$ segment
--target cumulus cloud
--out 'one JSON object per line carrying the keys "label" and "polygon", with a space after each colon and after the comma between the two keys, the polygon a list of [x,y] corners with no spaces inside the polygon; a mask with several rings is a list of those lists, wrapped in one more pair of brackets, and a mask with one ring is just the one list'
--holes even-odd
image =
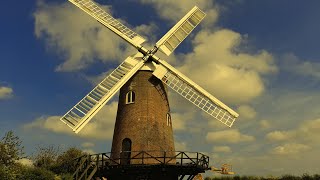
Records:
{"label": "cumulus cloud", "polygon": [[188,151],[187,143],[185,142],[181,142],[176,140],[174,144],[176,152],[177,151]]}
{"label": "cumulus cloud", "polygon": [[[86,68],[93,63],[97,61],[108,62],[124,61],[122,60],[133,51],[130,50],[133,50],[129,44],[110,31],[84,12],[83,12],[78,8],[67,2],[59,4],[49,4],[44,1],[38,1],[36,10],[33,15],[35,20],[35,34],[37,38],[45,40],[46,43],[49,49],[59,54],[63,58],[63,62],[55,69],[58,71],[74,71]],[[155,25],[151,24],[152,25],[142,25],[136,28],[139,32],[145,32],[150,33],[155,29]],[[108,12],[112,14],[110,6],[103,5],[102,7]],[[117,19],[125,24],[126,24],[122,19]]]}
{"label": "cumulus cloud", "polygon": [[89,154],[97,154],[97,152],[96,152],[92,149],[83,149],[83,152],[85,152]]}
{"label": "cumulus cloud", "polygon": [[260,96],[264,91],[264,83],[262,78],[262,74],[268,74],[276,72],[277,68],[271,54],[262,50],[260,52],[253,54],[242,52],[239,50],[235,51],[235,49],[239,49],[239,46],[242,41],[242,38],[240,34],[230,30],[222,29],[214,32],[206,30],[199,32],[196,36],[193,42],[194,47],[193,52],[183,55],[183,61],[180,60],[182,65],[179,69],[214,95],[226,102],[239,104],[249,102],[256,97]]}
{"label": "cumulus cloud", "polygon": [[196,5],[201,9],[205,11],[206,15],[206,19],[204,20],[204,24],[206,24],[210,23],[211,25],[215,23],[218,17],[218,8],[214,5],[213,1],[202,0],[198,0],[196,3],[192,0],[177,1],[165,0],[160,1],[154,0],[139,0],[144,4],[148,4],[153,6],[157,11],[161,18],[168,20],[175,23],[177,21],[185,15],[190,9]]}
{"label": "cumulus cloud", "polygon": [[[112,139],[113,132],[116,114],[117,106],[117,102],[112,102],[111,104],[107,105],[99,111],[93,119],[78,133],[77,136],[84,138],[106,139],[108,140]],[[61,116],[51,116],[47,117],[41,117],[32,122],[25,125],[24,124],[24,128],[29,129],[43,129],[58,133],[62,133],[72,135],[76,135],[74,132],[72,130],[59,120]]]}
{"label": "cumulus cloud", "polygon": [[241,105],[243,106],[239,106],[237,109],[237,111],[240,115],[241,113],[241,118],[244,119],[251,119],[255,118],[257,113],[256,112],[251,106],[245,105]]}
{"label": "cumulus cloud", "polygon": [[286,143],[286,144],[279,146],[276,147],[272,149],[271,153],[273,154],[280,155],[289,155],[301,153],[303,152],[311,149],[312,148],[308,146],[303,144],[291,143]]}
{"label": "cumulus cloud", "polygon": [[305,121],[298,126],[297,128],[285,131],[275,131],[271,132],[266,135],[266,139],[277,142],[277,141],[281,141],[300,142],[305,143],[311,146],[314,142],[318,142],[320,138],[320,119],[316,119],[314,120],[309,120]]}
{"label": "cumulus cloud", "polygon": [[182,114],[176,113],[172,113],[172,120],[173,120],[172,124],[173,130],[177,131],[186,130],[187,126],[186,128],[186,125],[184,118],[184,115]]}
{"label": "cumulus cloud", "polygon": [[232,152],[231,148],[228,146],[214,146],[213,148],[213,152],[220,153],[218,152],[223,153],[228,153]]}
{"label": "cumulus cloud", "polygon": [[247,135],[240,133],[241,132],[237,129],[232,129],[228,130],[224,130],[215,132],[209,132],[206,137],[207,141],[211,142],[220,143],[218,142],[231,143],[248,142],[254,141],[256,139],[252,136]]}
{"label": "cumulus cloud", "polygon": [[263,120],[259,121],[259,122],[261,130],[262,129],[269,129],[271,126],[270,122],[267,120]]}
{"label": "cumulus cloud", "polygon": [[282,65],[281,67],[285,70],[301,75],[311,77],[318,79],[320,79],[320,63],[316,62],[306,61],[307,60],[302,60],[295,55],[291,53],[287,54],[285,54],[282,58]]}
{"label": "cumulus cloud", "polygon": [[82,150],[82,151],[87,153],[90,154],[96,154],[96,151],[92,148],[96,145],[94,143],[90,142],[85,142],[81,144]]}
{"label": "cumulus cloud", "polygon": [[[187,111],[186,113],[182,113],[176,112],[178,113],[172,113],[172,126],[174,131],[183,131],[188,130],[192,127],[188,127],[188,123],[192,120],[193,120],[194,116],[195,116],[195,112],[193,111]],[[194,108],[196,108],[195,106]]]}
{"label": "cumulus cloud", "polygon": [[1,86],[0,87],[0,100],[3,99],[7,99],[12,97],[13,95],[13,89],[9,87]]}
{"label": "cumulus cloud", "polygon": [[81,147],[88,148],[94,147],[96,145],[94,143],[90,142],[85,142],[81,144]]}
{"label": "cumulus cloud", "polygon": [[294,137],[295,135],[296,134],[292,131],[274,131],[272,132],[271,132],[266,135],[266,139],[273,141],[285,141],[290,139]]}

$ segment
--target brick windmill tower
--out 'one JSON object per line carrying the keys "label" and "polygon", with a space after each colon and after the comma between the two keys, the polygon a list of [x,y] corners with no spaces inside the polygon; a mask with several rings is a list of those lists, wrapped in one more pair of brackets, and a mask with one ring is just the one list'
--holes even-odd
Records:
{"label": "brick windmill tower", "polygon": [[[121,157],[124,161],[122,164],[129,164],[131,163],[124,160],[128,159],[137,152],[147,150],[152,154],[160,157],[162,152],[166,151],[168,156],[174,156],[174,146],[172,126],[169,103],[168,100],[166,87],[161,81],[153,76],[150,67],[145,67],[137,72],[120,90],[118,109],[114,132],[114,135],[112,143],[112,158],[117,158]],[[154,161],[150,159],[145,162],[146,163]]]}
{"label": "brick windmill tower", "polygon": [[167,95],[167,87],[169,87],[208,114],[230,127],[238,116],[238,114],[184,75],[165,61],[157,57],[155,53],[159,50],[169,56],[177,47],[205,17],[205,13],[195,6],[173,27],[157,42],[153,49],[148,50],[141,45],[146,40],[112,17],[91,0],[68,0],[137,49],[138,53],[128,57],[87,95],[64,115],[61,120],[77,134],[111,98],[120,90],[119,101],[111,152],[109,155],[103,153],[95,157],[89,156],[84,161],[80,160],[78,169],[75,174],[75,179],[89,179],[93,177],[106,177],[110,179],[179,179],[188,175],[191,180],[195,175],[208,169],[208,157],[196,152],[196,158],[191,158],[189,153],[175,152],[169,103]]}

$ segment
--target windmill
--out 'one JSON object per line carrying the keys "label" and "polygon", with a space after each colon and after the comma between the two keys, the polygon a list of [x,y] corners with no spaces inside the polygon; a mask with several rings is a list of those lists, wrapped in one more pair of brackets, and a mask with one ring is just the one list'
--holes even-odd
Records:
{"label": "windmill", "polygon": [[[68,0],[72,3],[91,16],[103,25],[123,39],[139,51],[136,54],[128,57],[90,92],[66,113],[60,120],[68,126],[77,134],[120,89],[118,109],[113,138],[111,154],[105,158],[109,159],[108,163],[117,163],[124,166],[132,164],[157,164],[174,165],[178,164],[179,157],[175,153],[172,129],[169,103],[167,97],[167,87],[169,87],[193,104],[228,127],[232,126],[238,114],[180,72],[168,63],[155,55],[158,50],[169,56],[179,45],[205,17],[205,13],[195,6],[174,26],[157,42],[153,49],[149,50],[142,46],[145,39],[115,19],[91,0]],[[206,161],[207,157],[197,155],[197,163],[199,163],[198,158],[204,160],[205,169],[209,169]],[[167,175],[165,179],[177,179],[177,174],[171,175]],[[193,177],[204,169],[198,169],[193,172]],[[94,169],[98,167],[98,162],[90,168]],[[180,155],[189,157],[186,153]],[[92,170],[93,173],[98,170]],[[162,158],[161,162],[158,157]],[[182,164],[183,157],[180,164]]]}

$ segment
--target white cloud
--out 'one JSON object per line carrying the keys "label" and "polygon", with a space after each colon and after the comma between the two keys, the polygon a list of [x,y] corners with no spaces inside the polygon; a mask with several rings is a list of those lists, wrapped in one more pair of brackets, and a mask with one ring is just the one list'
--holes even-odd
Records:
{"label": "white cloud", "polygon": [[72,130],[59,120],[60,116],[41,117],[30,123],[24,125],[24,128],[29,129],[43,129],[58,133],[62,133],[66,134],[79,136],[83,138],[107,139],[109,140],[112,139],[113,132],[115,120],[116,118],[117,102],[112,102],[111,104],[107,105],[99,111],[93,119],[77,134],[75,134]]}
{"label": "white cloud", "polygon": [[[191,128],[187,126],[190,125],[187,123],[194,119],[195,113],[194,111],[186,111],[186,113],[172,113],[172,126],[174,131],[183,131],[188,130]],[[198,108],[196,107],[195,107],[193,108]]]}
{"label": "white cloud", "polygon": [[[37,8],[34,14],[35,22],[35,33],[36,37],[45,40],[49,49],[59,54],[63,59],[63,63],[58,66],[55,70],[62,71],[74,71],[86,68],[88,66],[97,61],[108,62],[114,62],[123,61],[124,58],[132,52],[133,48],[126,42],[78,8],[67,2],[60,4],[48,4],[43,1],[38,1]],[[136,28],[139,32],[146,32],[151,33],[156,27],[152,24],[150,25],[142,25]],[[110,13],[111,6],[100,6]],[[124,22],[120,18],[119,21]]]}
{"label": "white cloud", "polygon": [[255,118],[257,113],[256,114],[255,108],[254,110],[251,106],[245,105],[241,105],[243,106],[239,106],[237,110],[238,113],[241,114],[241,118],[244,119],[251,119]]}
{"label": "white cloud", "polygon": [[273,154],[280,155],[289,155],[301,153],[311,149],[312,148],[308,146],[303,144],[291,143],[286,143],[286,144],[279,146],[276,147],[272,149],[271,153]]}
{"label": "white cloud", "polygon": [[228,130],[224,130],[215,132],[209,132],[206,137],[207,141],[217,143],[223,143],[221,142],[228,143],[233,143],[246,142],[250,142],[255,140],[256,139],[252,136],[241,134],[238,129],[232,129]]}
{"label": "white cloud", "polygon": [[3,99],[7,99],[12,97],[13,95],[13,89],[9,87],[5,87],[3,86],[1,87],[0,85],[0,100]]}
{"label": "white cloud", "polygon": [[182,114],[176,113],[172,113],[172,122],[173,120],[172,124],[173,130],[177,131],[186,130],[187,126],[186,128],[186,123],[184,117],[184,115]]}
{"label": "white cloud", "polygon": [[263,120],[259,121],[259,122],[261,130],[262,129],[269,129],[271,126],[270,122],[267,120]]}
{"label": "white cloud", "polygon": [[115,69],[109,69],[108,71],[104,72],[103,71],[100,75],[92,76],[85,76],[86,80],[88,80],[88,82],[89,82],[94,86],[95,86],[100,83],[103,79],[107,77],[107,75],[108,75]]}
{"label": "white cloud", "polygon": [[92,149],[83,149],[83,152],[85,152],[89,154],[97,154],[97,152],[96,152]]}
{"label": "white cloud", "polygon": [[291,72],[293,72],[300,75],[312,77],[318,79],[320,79],[320,63],[316,62],[313,62],[299,59],[297,56],[291,53],[283,56],[282,63],[282,68]]}
{"label": "white cloud", "polygon": [[85,148],[90,148],[95,146],[95,144],[91,142],[85,142],[80,145]]}
{"label": "white cloud", "polygon": [[263,93],[265,88],[262,74],[269,74],[278,71],[271,54],[263,50],[255,54],[251,54],[243,52],[239,48],[242,38],[240,34],[227,29],[223,29],[215,32],[204,30],[197,34],[193,42],[194,47],[194,51],[181,57],[180,64],[184,64],[179,69],[197,83],[198,83],[214,95],[225,102],[236,104],[249,102]]}
{"label": "white cloud", "polygon": [[271,132],[266,135],[266,139],[270,140],[271,141],[285,141],[291,139],[295,136],[294,132],[282,131],[274,131],[272,132]]}
{"label": "white cloud", "polygon": [[175,150],[178,151],[188,151],[187,143],[186,142],[182,142],[175,140],[174,147],[175,145]]}
{"label": "white cloud", "polygon": [[[161,18],[168,20],[169,20],[175,23],[187,13],[191,8],[195,6],[195,2],[192,0],[177,1],[167,0],[158,1],[156,0],[139,0],[144,4],[149,4],[153,6],[154,6]],[[206,17],[204,21],[204,24],[208,24],[212,25],[217,21],[218,15],[218,9],[214,6],[213,1],[201,0],[197,0],[196,4],[199,8],[205,11],[206,15]]]}
{"label": "white cloud", "polygon": [[231,148],[228,146],[214,146],[213,148],[213,152],[220,153],[218,152],[223,153],[228,153],[232,152]]}
{"label": "white cloud", "polygon": [[311,145],[320,140],[320,119],[314,119],[316,120],[311,120],[303,121],[297,128],[285,131],[275,131],[271,132],[266,135],[266,139],[273,141],[281,141],[298,142],[307,143],[305,144]]}

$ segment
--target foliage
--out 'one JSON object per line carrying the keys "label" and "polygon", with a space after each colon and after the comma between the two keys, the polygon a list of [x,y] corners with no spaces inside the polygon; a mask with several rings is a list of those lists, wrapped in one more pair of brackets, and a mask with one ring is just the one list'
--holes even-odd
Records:
{"label": "foliage", "polygon": [[16,161],[22,158],[23,158],[24,153],[23,151],[24,147],[20,144],[23,142],[19,139],[19,137],[14,135],[13,131],[8,131],[10,132],[7,132],[0,142],[0,164],[7,166],[13,165]]}
{"label": "foliage", "polygon": [[44,169],[35,167],[31,167],[17,163],[9,166],[0,166],[0,179],[11,180],[21,179],[26,180],[39,180],[54,179],[54,173]]}
{"label": "foliage", "polygon": [[19,137],[14,135],[13,131],[8,131],[5,135],[0,142],[0,180],[14,180],[18,179],[29,180],[72,180],[72,174],[76,168],[73,160],[80,156],[85,154],[82,150],[72,147],[63,152],[61,151],[59,147],[51,146],[43,147],[45,146],[38,146],[35,153],[31,157],[33,162],[33,166],[29,166],[20,164],[18,160],[22,159],[24,154],[23,150],[24,148],[21,144]]}
{"label": "foliage", "polygon": [[66,151],[61,154],[57,157],[55,165],[51,170],[56,173],[58,174],[67,173],[73,173],[76,169],[75,162],[74,160],[79,157],[85,154],[83,151],[74,147],[71,147]]}
{"label": "foliage", "polygon": [[77,167],[75,167],[75,161],[74,161],[76,158],[85,154],[82,150],[72,147],[63,152],[62,153],[59,147],[57,148],[53,146],[43,147],[38,146],[36,153],[32,156],[34,166],[39,168],[43,168],[44,169],[49,170],[57,174],[67,174],[74,173]]}
{"label": "foliage", "polygon": [[54,177],[56,177],[54,173],[48,170],[43,168],[33,167],[26,167],[23,171],[23,173],[16,179],[33,180],[53,180],[57,179]]}
{"label": "foliage", "polygon": [[42,146],[38,146],[37,149],[36,153],[32,156],[33,163],[35,167],[43,168],[48,170],[53,166],[55,165],[56,161],[57,158],[60,152],[60,148],[59,147],[55,147],[52,145],[51,145],[47,147]]}
{"label": "foliage", "polygon": [[12,180],[16,179],[17,173],[15,169],[16,168],[14,168],[11,166],[5,166],[2,164],[0,164],[0,179]]}
{"label": "foliage", "polygon": [[62,174],[58,177],[60,178],[56,178],[58,179],[61,180],[59,179],[64,180],[73,180],[72,174],[66,173],[68,174]]}

